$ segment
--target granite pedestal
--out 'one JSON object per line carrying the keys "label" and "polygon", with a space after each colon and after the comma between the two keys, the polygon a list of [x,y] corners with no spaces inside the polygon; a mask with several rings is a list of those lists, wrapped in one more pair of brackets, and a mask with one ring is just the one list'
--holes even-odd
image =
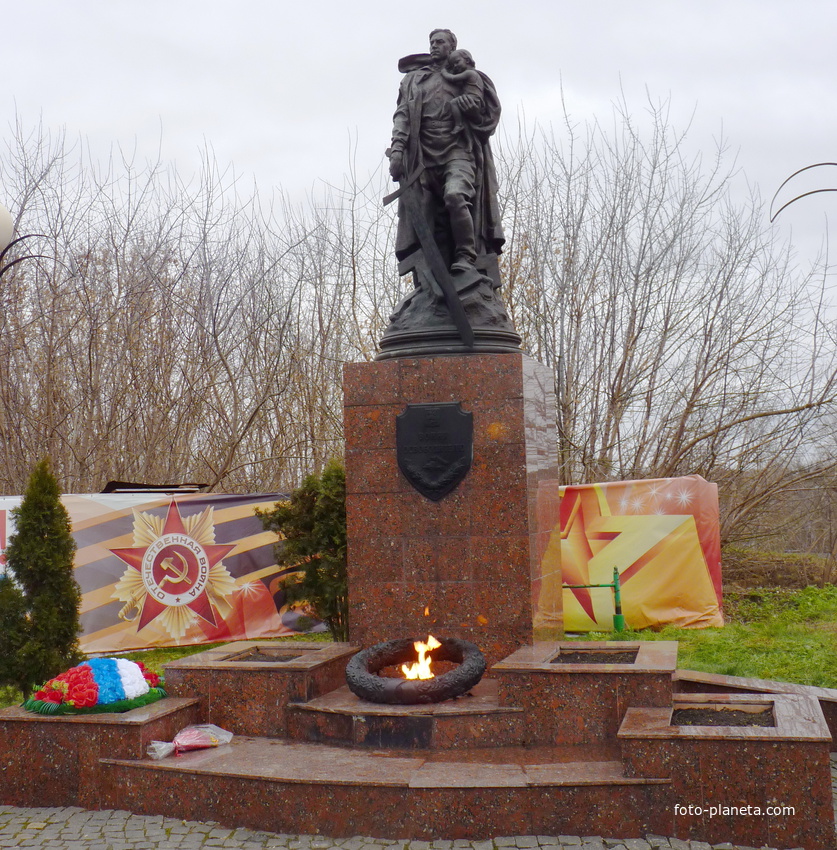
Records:
{"label": "granite pedestal", "polygon": [[[365,647],[382,641],[431,633],[474,641],[492,664],[535,639],[555,639],[562,635],[561,582],[559,549],[544,518],[551,516],[539,484],[557,477],[553,372],[520,353],[439,357],[347,364],[344,370],[344,398],[349,554],[350,640]],[[396,447],[396,418],[409,404],[454,403],[473,415],[473,464],[465,479],[438,503],[420,494],[399,470]]]}

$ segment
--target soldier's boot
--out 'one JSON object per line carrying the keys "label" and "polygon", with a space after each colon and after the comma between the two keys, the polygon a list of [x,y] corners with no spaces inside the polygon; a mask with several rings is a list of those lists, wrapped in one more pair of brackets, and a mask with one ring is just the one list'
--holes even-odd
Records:
{"label": "soldier's boot", "polygon": [[467,206],[463,204],[452,208],[448,207],[451,229],[454,245],[454,261],[450,268],[452,272],[474,270],[476,260],[476,250],[474,226],[473,219]]}

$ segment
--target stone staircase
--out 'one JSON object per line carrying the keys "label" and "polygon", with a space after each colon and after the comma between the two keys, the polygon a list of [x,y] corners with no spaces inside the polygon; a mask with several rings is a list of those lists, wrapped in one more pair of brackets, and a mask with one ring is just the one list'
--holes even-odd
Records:
{"label": "stone staircase", "polygon": [[558,754],[553,751],[524,751],[514,748],[446,751],[442,754],[342,747],[276,739],[240,737],[223,750],[194,752],[158,763],[141,760],[105,760],[107,778],[101,807],[121,806],[140,813],[162,812],[189,820],[212,813],[213,820],[279,832],[297,832],[343,836],[353,835],[470,838],[502,834],[612,834],[618,826],[625,835],[663,834],[671,821],[666,809],[669,780],[627,777],[615,753],[584,753],[580,747]]}
{"label": "stone staircase", "polygon": [[[166,665],[167,700],[127,714],[50,718],[11,708],[0,714],[0,802],[15,805],[79,805],[93,809],[117,809],[280,832],[413,838],[483,838],[495,835],[666,835],[781,847],[832,848],[833,842],[828,731],[816,701],[801,695],[673,695],[676,643],[630,644],[637,652],[633,663],[563,663],[562,646],[583,651],[596,645],[544,643],[525,648],[497,663],[469,696],[432,706],[382,706],[360,701],[343,684],[343,670],[355,647],[338,644],[297,644],[281,657],[265,658],[273,644],[233,643]],[[769,705],[777,722],[771,729],[687,728],[670,726],[672,706],[680,700],[701,701],[720,710],[732,703]],[[179,729],[194,722],[213,722],[235,733],[231,745],[153,761],[144,752],[150,740],[170,740]],[[791,815],[738,818],[677,814],[677,806],[692,804],[765,805],[772,800],[795,808]]]}

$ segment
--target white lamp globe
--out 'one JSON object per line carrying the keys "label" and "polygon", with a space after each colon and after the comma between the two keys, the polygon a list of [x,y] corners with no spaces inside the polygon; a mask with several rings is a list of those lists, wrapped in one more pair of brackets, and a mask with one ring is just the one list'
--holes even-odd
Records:
{"label": "white lamp globe", "polygon": [[10,212],[0,203],[0,253],[4,250],[12,240],[14,235],[14,224]]}

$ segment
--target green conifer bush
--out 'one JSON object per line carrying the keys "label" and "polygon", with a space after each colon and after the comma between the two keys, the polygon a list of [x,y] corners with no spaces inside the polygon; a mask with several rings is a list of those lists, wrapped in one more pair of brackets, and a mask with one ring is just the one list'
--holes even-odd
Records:
{"label": "green conifer bush", "polygon": [[305,601],[327,626],[335,641],[348,641],[348,592],[345,494],[345,471],[341,460],[331,460],[320,475],[309,475],[292,495],[290,501],[277,503],[272,511],[258,512],[265,528],[279,533],[285,538],[277,547],[277,563],[289,566],[298,565],[300,569],[282,584],[289,603]]}
{"label": "green conifer bush", "polygon": [[[72,534],[69,517],[60,499],[60,488],[50,469],[49,461],[45,459],[36,465],[31,475],[21,505],[12,511],[16,527],[7,547],[7,569],[20,591],[25,609],[25,624],[18,629],[17,684],[26,698],[37,685],[82,661],[78,645],[79,624],[80,589],[74,577],[74,558],[76,547]],[[6,616],[16,623],[17,601],[14,593],[6,587],[2,600]]]}
{"label": "green conifer bush", "polygon": [[28,635],[28,621],[25,598],[19,586],[7,575],[0,575],[0,688],[7,686],[22,690],[22,684],[25,680],[21,658],[21,653]]}

